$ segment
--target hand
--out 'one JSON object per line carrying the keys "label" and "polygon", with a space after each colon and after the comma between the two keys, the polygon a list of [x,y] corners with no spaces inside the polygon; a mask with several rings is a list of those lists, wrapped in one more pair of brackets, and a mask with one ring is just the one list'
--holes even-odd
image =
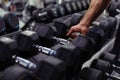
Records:
{"label": "hand", "polygon": [[88,31],[88,26],[83,24],[78,24],[76,25],[71,27],[67,34],[65,35],[67,36],[76,37],[78,36],[73,33],[78,32],[81,34],[86,35],[86,34]]}

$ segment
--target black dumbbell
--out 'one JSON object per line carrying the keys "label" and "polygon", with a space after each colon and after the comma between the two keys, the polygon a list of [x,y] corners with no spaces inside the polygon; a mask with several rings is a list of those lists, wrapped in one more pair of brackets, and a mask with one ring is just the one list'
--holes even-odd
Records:
{"label": "black dumbbell", "polygon": [[57,34],[60,35],[61,35],[65,36],[67,32],[67,31],[71,26],[75,25],[80,21],[83,16],[82,14],[76,14],[78,13],[74,14],[73,13],[72,17],[69,18],[65,20],[61,19],[60,21],[59,19],[54,21],[53,27],[54,26],[55,26],[57,31]]}
{"label": "black dumbbell", "polygon": [[117,71],[118,73],[120,71],[120,67],[113,64],[107,61],[105,61],[100,59],[96,59],[92,61],[94,62],[91,63],[91,67],[94,68],[102,70],[104,72],[108,72],[109,73],[113,70]]}
{"label": "black dumbbell", "polygon": [[[37,76],[40,80],[42,79],[47,80],[59,80],[60,77],[60,79],[65,76],[64,75],[65,67],[66,67],[63,61],[54,57],[46,55],[42,53],[40,53],[30,58],[29,60],[38,65],[38,67],[34,70],[33,71],[33,75]],[[46,73],[48,74],[44,74],[44,72]]]}
{"label": "black dumbbell", "polygon": [[82,69],[80,75],[80,80],[102,80],[102,71],[95,69],[86,67]]}
{"label": "black dumbbell", "polygon": [[45,8],[47,6],[56,4],[56,1],[54,0],[45,0],[43,1],[44,3]]}
{"label": "black dumbbell", "polygon": [[102,53],[99,57],[99,59],[100,59],[110,62],[112,64],[116,63],[117,58],[115,57],[117,56],[111,53],[107,52],[106,53]]}
{"label": "black dumbbell", "polygon": [[114,34],[116,28],[117,22],[117,21],[114,17],[111,17],[107,18],[105,20],[101,20],[99,26],[100,27],[103,29],[106,34],[106,35],[108,38],[112,38]]}
{"label": "black dumbbell", "polygon": [[70,3],[72,10],[73,13],[77,12],[81,12],[80,11],[77,6],[76,1],[71,1],[68,3]]}
{"label": "black dumbbell", "polygon": [[[110,79],[115,80],[120,80],[120,77],[119,77],[115,75],[111,75],[107,73],[103,73],[102,71],[96,69],[90,68],[85,68],[83,69],[82,69],[80,78],[81,76],[82,80],[106,80]],[[86,76],[87,75],[89,76]]]}
{"label": "black dumbbell", "polygon": [[103,41],[106,41],[107,38],[106,38],[104,30],[97,26],[92,25],[92,28],[90,28],[86,36],[90,38],[90,40],[91,38],[95,45],[95,52],[99,50],[102,46],[104,44]]}
{"label": "black dumbbell", "polygon": [[[6,69],[2,72],[0,74],[0,80],[20,80],[18,79],[23,80],[38,80],[32,76],[31,72],[24,68],[18,65],[14,65]],[[13,75],[14,75],[14,76],[13,77]]]}
{"label": "black dumbbell", "polygon": [[61,5],[64,7],[66,15],[68,14],[72,14],[73,12],[72,11],[72,7],[69,2],[69,1],[62,3]]}
{"label": "black dumbbell", "polygon": [[83,9],[84,10],[86,10],[89,6],[88,2],[86,1],[88,0],[83,0],[81,1]]}
{"label": "black dumbbell", "polygon": [[113,17],[117,15],[118,14],[120,13],[116,10],[119,9],[120,9],[120,2],[118,1],[113,1],[115,0],[111,1],[111,2],[107,10],[109,13],[109,15]]}
{"label": "black dumbbell", "polygon": [[12,13],[8,13],[4,15],[4,19],[6,27],[6,30],[8,33],[16,31],[19,29],[19,21],[17,16],[15,15],[17,14]]}
{"label": "black dumbbell", "polygon": [[57,9],[58,13],[58,17],[66,16],[65,15],[65,11],[64,7],[60,4],[55,6]]}
{"label": "black dumbbell", "polygon": [[0,21],[1,23],[1,32],[2,34],[9,33],[19,30],[19,22],[18,18],[15,13],[6,13],[3,15],[1,15],[2,17]]}
{"label": "black dumbbell", "polygon": [[[63,73],[64,75],[64,68],[65,70],[64,66],[65,68],[64,63],[63,61],[58,59],[51,56],[48,56],[41,53],[38,54],[30,58],[29,59],[29,60],[24,59],[20,57],[14,55],[13,58],[17,64],[18,64],[24,67],[32,72],[32,75],[36,77],[40,80],[42,79],[47,80],[54,80],[52,79],[57,80],[60,78],[63,78],[64,77]],[[47,73],[47,75],[42,73],[45,72]]]}

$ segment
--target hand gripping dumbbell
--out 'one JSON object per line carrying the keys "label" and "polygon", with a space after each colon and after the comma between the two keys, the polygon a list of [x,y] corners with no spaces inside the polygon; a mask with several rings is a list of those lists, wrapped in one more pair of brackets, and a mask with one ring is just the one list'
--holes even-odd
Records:
{"label": "hand gripping dumbbell", "polygon": [[18,65],[14,65],[8,68],[3,71],[0,72],[0,80],[38,80],[36,78],[32,76],[31,72],[24,68]]}
{"label": "hand gripping dumbbell", "polygon": [[[44,24],[40,24],[36,31],[38,34],[40,38],[40,41],[42,42],[40,42],[42,46],[50,47],[46,45],[50,43],[48,42],[53,42],[50,40],[54,40],[50,38],[54,37],[54,32],[52,28],[48,25]],[[75,39],[76,40],[71,41],[72,44],[81,49],[82,49],[83,52],[87,52],[92,53],[93,49],[94,49],[94,45],[91,40],[91,39],[88,38],[80,35],[80,36]],[[64,39],[63,38],[64,41],[68,42],[70,41],[68,41]]]}
{"label": "hand gripping dumbbell", "polygon": [[[83,62],[87,60],[90,58],[91,58],[91,55],[92,57],[94,50],[93,52],[94,46],[89,38],[86,38],[82,36],[79,36],[79,37],[72,41],[71,42],[71,43],[77,47],[82,51],[82,56],[83,54],[82,59],[82,60],[83,61],[79,62],[81,66],[82,63],[81,62],[85,63]],[[41,27],[40,25],[38,29],[37,27],[37,32],[40,38],[44,40],[40,40],[42,41],[40,42],[43,46],[47,46],[47,43],[48,45],[50,41],[51,43],[50,38],[54,37],[52,35],[53,33],[51,32],[53,32],[51,28],[50,27],[45,25],[41,25]],[[58,44],[56,45],[54,46],[57,47],[58,47],[62,44]],[[69,42],[70,41],[65,40],[65,42]],[[45,42],[42,42],[43,41]]]}
{"label": "hand gripping dumbbell", "polygon": [[[107,73],[104,73],[100,70],[92,68],[91,68],[86,67],[82,69],[80,77],[81,79],[79,80],[109,80],[107,79],[114,80],[120,80],[120,77],[119,77],[115,75],[111,75]],[[87,77],[85,76],[88,75]]]}
{"label": "hand gripping dumbbell", "polygon": [[[0,44],[2,48],[1,47],[0,53],[1,51],[0,55],[1,55],[0,61],[2,66],[0,67],[1,69],[2,70],[11,65],[15,63],[16,63],[26,68],[31,71],[32,71],[32,74],[37,77],[41,79],[43,79],[48,75],[45,75],[43,76],[42,72],[45,71],[48,73],[49,73],[49,79],[45,79],[46,80],[50,80],[51,78],[51,80],[53,79],[58,80],[58,77],[56,76],[60,76],[59,75],[64,69],[64,65],[63,61],[60,60],[51,56],[52,57],[43,54],[39,54],[34,57],[30,58],[30,61],[20,57],[16,56],[17,54],[15,52],[16,44],[15,40],[9,38],[3,37],[1,37],[0,42],[2,44]],[[54,71],[55,75],[52,75]],[[49,67],[50,71],[48,69]],[[40,72],[41,70],[41,74]],[[45,68],[46,67],[48,68]],[[38,76],[39,75],[41,76]]]}
{"label": "hand gripping dumbbell", "polygon": [[90,67],[100,70],[104,73],[104,77],[102,78],[108,79],[106,78],[110,78],[114,80],[115,79],[116,80],[120,80],[120,78],[116,76],[116,77],[111,75],[111,73],[113,70],[118,71],[116,70],[120,70],[120,68],[119,67],[112,64],[112,66],[109,62],[98,59],[94,59],[96,60],[92,60],[94,61],[92,62]]}
{"label": "hand gripping dumbbell", "polygon": [[58,35],[61,36],[65,36],[67,32],[68,29],[72,26],[78,24],[81,19],[83,16],[83,14],[80,14],[76,13],[74,14],[69,18],[65,20],[61,19],[63,18],[55,20],[54,19],[54,24],[53,25],[56,29]]}

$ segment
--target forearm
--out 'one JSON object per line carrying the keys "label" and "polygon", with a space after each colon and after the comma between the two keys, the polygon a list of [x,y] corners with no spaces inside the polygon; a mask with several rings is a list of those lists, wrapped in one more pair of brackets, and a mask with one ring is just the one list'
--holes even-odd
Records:
{"label": "forearm", "polygon": [[101,14],[107,6],[109,4],[110,0],[91,0],[91,3],[89,8],[88,9],[88,10],[82,19],[79,24],[83,24],[84,26],[84,23],[87,27],[88,26]]}

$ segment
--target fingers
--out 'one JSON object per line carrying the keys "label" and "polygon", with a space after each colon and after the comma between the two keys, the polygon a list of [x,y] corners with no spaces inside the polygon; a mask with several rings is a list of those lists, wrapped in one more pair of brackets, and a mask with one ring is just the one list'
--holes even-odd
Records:
{"label": "fingers", "polygon": [[74,30],[71,28],[66,35],[66,36],[70,36],[71,34]]}
{"label": "fingers", "polygon": [[72,35],[71,33],[71,38],[76,38],[78,35],[74,33]]}

